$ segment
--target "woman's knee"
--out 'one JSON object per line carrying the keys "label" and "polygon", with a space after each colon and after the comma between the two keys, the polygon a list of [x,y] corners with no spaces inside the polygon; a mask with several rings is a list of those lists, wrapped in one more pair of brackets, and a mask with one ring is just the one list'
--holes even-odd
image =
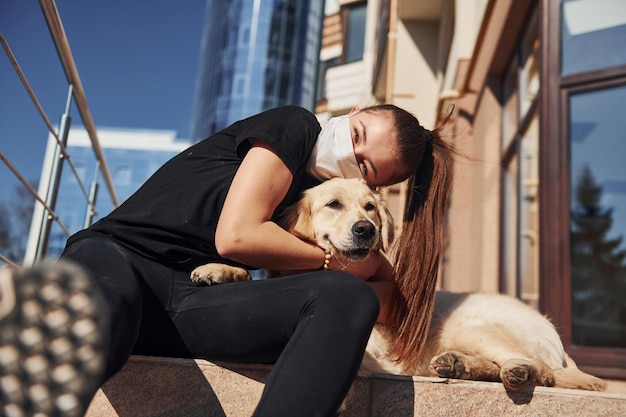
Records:
{"label": "woman's knee", "polygon": [[355,318],[359,317],[363,318],[366,322],[370,321],[375,322],[379,312],[379,301],[375,292],[368,283],[352,275],[338,271],[325,271],[318,277],[320,302],[325,303],[326,300],[330,306],[335,309],[337,315],[344,314]]}

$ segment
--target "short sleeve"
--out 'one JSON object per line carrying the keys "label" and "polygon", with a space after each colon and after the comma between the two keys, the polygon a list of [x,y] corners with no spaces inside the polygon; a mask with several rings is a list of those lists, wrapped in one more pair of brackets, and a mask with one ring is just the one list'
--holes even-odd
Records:
{"label": "short sleeve", "polygon": [[282,106],[264,112],[260,114],[236,123],[232,127],[236,146],[245,153],[249,139],[258,139],[267,143],[283,161],[293,174],[302,169],[307,162],[321,129],[320,124],[312,113],[302,107],[294,106]]}

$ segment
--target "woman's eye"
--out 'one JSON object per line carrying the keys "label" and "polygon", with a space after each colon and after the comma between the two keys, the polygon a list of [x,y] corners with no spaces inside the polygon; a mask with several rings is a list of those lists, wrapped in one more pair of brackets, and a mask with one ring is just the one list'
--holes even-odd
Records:
{"label": "woman's eye", "polygon": [[355,128],[354,133],[354,142],[355,144],[358,143],[359,138],[359,134],[357,130]]}
{"label": "woman's eye", "polygon": [[362,163],[359,163],[360,168],[364,177],[366,177],[368,172],[366,164],[364,162],[360,162]]}

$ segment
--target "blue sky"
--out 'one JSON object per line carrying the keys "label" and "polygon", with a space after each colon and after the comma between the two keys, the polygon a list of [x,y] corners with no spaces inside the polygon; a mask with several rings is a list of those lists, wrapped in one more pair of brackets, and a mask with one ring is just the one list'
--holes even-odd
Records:
{"label": "blue sky", "polygon": [[[122,127],[176,130],[180,138],[187,138],[189,134],[206,0],[105,0],[56,0],[57,5],[96,127]],[[38,0],[0,0],[0,29],[52,124],[56,126],[65,108],[68,90],[67,82]],[[4,51],[0,47],[0,149],[28,180],[38,181],[49,131],[31,101]],[[4,164],[0,162],[0,201],[11,199],[18,181]],[[72,103],[72,126],[83,125]]]}

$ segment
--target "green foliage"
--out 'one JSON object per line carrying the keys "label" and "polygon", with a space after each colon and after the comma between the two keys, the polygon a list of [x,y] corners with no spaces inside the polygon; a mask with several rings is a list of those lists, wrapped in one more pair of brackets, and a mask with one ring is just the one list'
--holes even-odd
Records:
{"label": "green foliage", "polygon": [[575,198],[570,217],[570,235],[572,294],[573,338],[574,343],[586,345],[626,347],[626,270],[626,250],[621,249],[623,237],[611,238],[607,237],[613,225],[613,209],[601,207],[602,189],[597,183],[589,167],[585,166],[573,191]]}

